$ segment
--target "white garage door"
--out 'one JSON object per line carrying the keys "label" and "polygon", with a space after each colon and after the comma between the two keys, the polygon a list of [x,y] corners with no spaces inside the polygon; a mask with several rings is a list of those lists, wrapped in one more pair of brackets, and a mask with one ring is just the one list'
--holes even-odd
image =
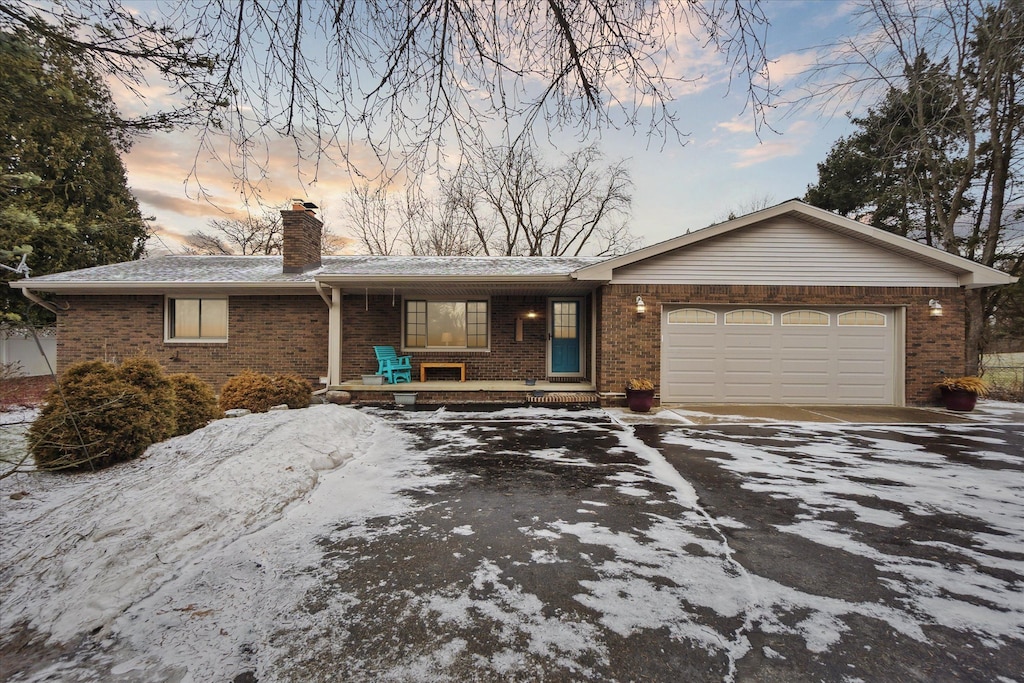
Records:
{"label": "white garage door", "polygon": [[894,309],[882,308],[717,307],[681,306],[663,310],[661,401],[665,403],[709,402],[724,403],[771,403],[879,405],[894,405],[896,368],[895,347],[897,320]]}

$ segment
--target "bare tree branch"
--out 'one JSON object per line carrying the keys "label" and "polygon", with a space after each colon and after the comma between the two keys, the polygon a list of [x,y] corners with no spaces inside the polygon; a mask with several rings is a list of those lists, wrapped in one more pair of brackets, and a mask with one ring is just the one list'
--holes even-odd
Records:
{"label": "bare tree branch", "polygon": [[316,169],[320,163],[336,164],[373,179],[406,170],[414,175],[438,163],[452,146],[464,150],[496,126],[508,126],[511,139],[535,135],[537,122],[582,133],[613,126],[641,128],[667,139],[685,137],[678,127],[674,87],[702,75],[678,73],[686,66],[676,62],[680,41],[691,35],[707,49],[717,51],[736,77],[746,83],[751,114],[759,122],[775,91],[766,77],[765,38],[768,22],[757,0],[664,0],[660,2],[528,0],[489,3],[476,0],[364,0],[312,3],[283,0],[196,0],[127,8],[118,0],[68,0],[56,3],[10,0],[0,6],[0,30],[20,26],[77,55],[144,98],[147,79],[167,79],[183,106],[158,120],[167,123],[201,121],[200,145],[242,180],[242,196],[258,198],[263,185],[270,144],[282,136],[292,140],[298,160]]}

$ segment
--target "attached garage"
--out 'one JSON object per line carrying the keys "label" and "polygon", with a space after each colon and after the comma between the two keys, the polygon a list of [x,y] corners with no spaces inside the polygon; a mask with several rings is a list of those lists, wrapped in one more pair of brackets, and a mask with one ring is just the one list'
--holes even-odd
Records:
{"label": "attached garage", "polygon": [[666,304],[662,311],[661,403],[711,402],[716,403],[766,403],[892,405],[902,402],[903,360],[901,349],[903,318],[901,308],[720,305]]}

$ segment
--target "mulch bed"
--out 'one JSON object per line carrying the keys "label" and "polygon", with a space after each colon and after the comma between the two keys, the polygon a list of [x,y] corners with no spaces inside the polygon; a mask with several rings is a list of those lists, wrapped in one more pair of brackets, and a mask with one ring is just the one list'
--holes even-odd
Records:
{"label": "mulch bed", "polygon": [[0,380],[0,411],[5,411],[20,407],[27,407],[36,406],[40,404],[46,391],[53,385],[52,376],[39,376],[37,377],[25,377],[7,378]]}

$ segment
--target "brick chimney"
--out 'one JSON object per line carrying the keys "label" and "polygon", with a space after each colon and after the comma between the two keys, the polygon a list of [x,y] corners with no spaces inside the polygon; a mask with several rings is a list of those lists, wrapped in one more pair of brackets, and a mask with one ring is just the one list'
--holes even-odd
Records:
{"label": "brick chimney", "polygon": [[320,267],[321,263],[321,241],[323,224],[316,216],[314,210],[318,208],[315,204],[295,198],[292,202],[292,210],[281,210],[283,234],[282,247],[284,273],[299,273]]}

